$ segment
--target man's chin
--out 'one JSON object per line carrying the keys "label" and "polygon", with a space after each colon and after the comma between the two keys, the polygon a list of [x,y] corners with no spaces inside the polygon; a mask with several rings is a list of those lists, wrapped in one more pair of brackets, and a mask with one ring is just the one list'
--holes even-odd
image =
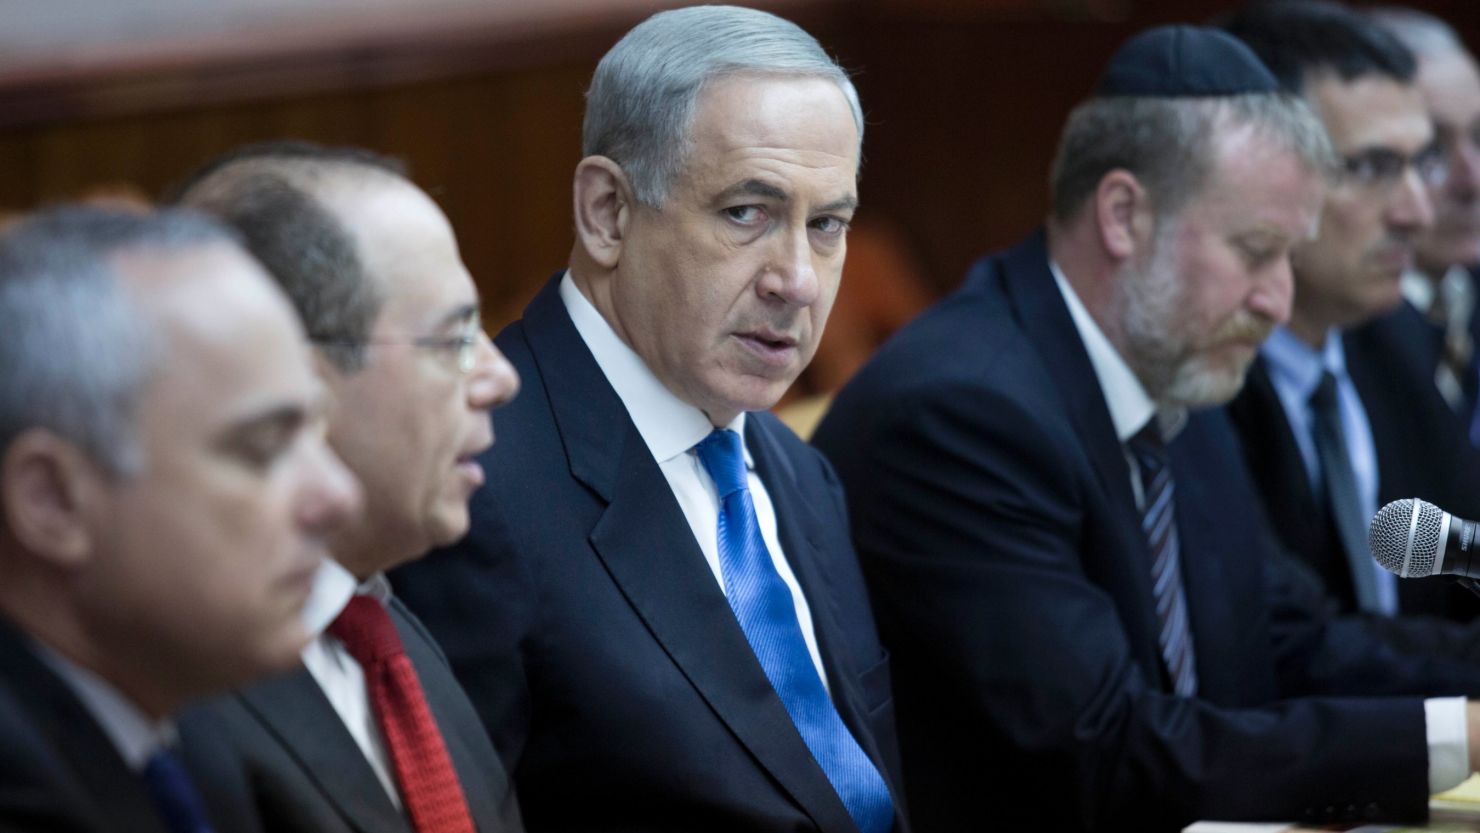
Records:
{"label": "man's chin", "polygon": [[1175,378],[1163,398],[1163,404],[1192,409],[1216,407],[1226,404],[1238,395],[1245,382],[1253,351],[1250,351],[1250,359],[1239,362],[1237,366],[1216,369],[1204,368],[1183,371]]}

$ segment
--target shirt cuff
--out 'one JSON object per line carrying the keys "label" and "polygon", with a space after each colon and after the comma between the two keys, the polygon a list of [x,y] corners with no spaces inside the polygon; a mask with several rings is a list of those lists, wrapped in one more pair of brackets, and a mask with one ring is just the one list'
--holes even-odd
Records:
{"label": "shirt cuff", "polygon": [[1431,795],[1448,790],[1463,782],[1469,775],[1469,757],[1466,714],[1466,698],[1459,697],[1429,698],[1424,701],[1426,718],[1426,734],[1429,757],[1429,786]]}

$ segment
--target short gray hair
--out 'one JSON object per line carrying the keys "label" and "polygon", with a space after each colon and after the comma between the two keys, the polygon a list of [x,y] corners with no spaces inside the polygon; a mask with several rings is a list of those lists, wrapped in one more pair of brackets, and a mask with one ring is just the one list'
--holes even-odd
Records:
{"label": "short gray hair", "polygon": [[123,477],[137,472],[144,462],[135,434],[135,418],[142,391],[163,359],[163,344],[141,308],[120,284],[111,258],[125,252],[141,250],[176,252],[236,241],[230,231],[203,216],[176,210],[142,213],[85,206],[61,206],[27,217],[0,235],[0,367],[0,449],[6,449],[24,430],[44,428],[71,442],[111,474]]}
{"label": "short gray hair", "polygon": [[1454,54],[1464,57],[1471,57],[1462,40],[1451,26],[1435,16],[1411,8],[1392,6],[1371,8],[1366,12],[1372,20],[1395,37],[1418,58],[1422,60],[1446,54]]}
{"label": "short gray hair", "polygon": [[1176,213],[1206,186],[1214,167],[1217,137],[1244,126],[1295,154],[1309,169],[1329,177],[1337,168],[1337,158],[1325,128],[1306,103],[1289,93],[1252,93],[1222,97],[1190,98],[1140,97],[1106,97],[1089,99],[1071,112],[1052,167],[1051,184],[1054,217],[1062,222],[1074,218],[1093,195],[1103,177],[1112,170],[1123,169],[1134,175],[1149,192],[1158,220]]}
{"label": "short gray hair", "polygon": [[738,75],[817,77],[836,82],[848,101],[861,144],[864,124],[858,94],[848,75],[807,32],[789,21],[763,11],[729,6],[698,6],[657,13],[629,31],[599,62],[588,93],[583,129],[583,155],[603,155],[616,161],[626,173],[640,202],[659,208],[687,159],[698,98],[708,82],[724,77]]}

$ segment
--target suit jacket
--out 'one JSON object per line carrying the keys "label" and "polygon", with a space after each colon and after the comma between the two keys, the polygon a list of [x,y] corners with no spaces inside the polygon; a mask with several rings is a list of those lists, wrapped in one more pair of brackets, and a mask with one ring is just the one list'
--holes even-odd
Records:
{"label": "suit jacket", "polygon": [[[488,482],[472,499],[472,531],[462,543],[400,570],[392,580],[446,649],[513,774],[529,830],[856,832],[856,826],[803,741],[753,653],[660,469],[570,319],[558,292],[558,275],[496,341],[524,379],[520,397],[498,413],[499,443],[482,458]],[[750,414],[745,440],[777,511],[780,542],[809,602],[833,701],[843,720],[888,781],[897,771],[889,672],[848,535],[842,496],[826,462],[767,413]]]}
{"label": "suit jacket", "polygon": [[[19,833],[168,833],[141,776],[130,769],[108,736],[62,679],[36,655],[29,639],[5,622],[0,620],[0,832]],[[207,808],[218,833],[246,833],[262,830],[248,798],[244,773],[209,748],[201,769],[193,774],[199,789],[207,779],[214,787],[215,800]]]}
{"label": "suit jacket", "polygon": [[[252,797],[266,829],[278,833],[412,833],[408,820],[393,804],[360,749],[309,670],[302,668],[193,709],[182,717],[180,728],[187,764],[193,768],[204,763],[206,744],[225,744],[250,776]],[[388,607],[442,734],[476,825],[482,833],[517,833],[523,829],[506,772],[442,654],[419,622],[394,598]],[[211,784],[202,785],[209,796]]]}
{"label": "suit jacket", "polygon": [[[1404,345],[1405,358],[1412,362],[1411,372],[1424,380],[1432,383],[1444,352],[1444,328],[1431,322],[1421,313],[1414,316],[1423,322],[1423,328],[1415,328]],[[1456,411],[1463,433],[1468,438],[1472,420],[1477,408],[1477,398],[1480,394],[1480,349],[1480,307],[1472,312],[1468,322],[1468,331],[1473,345],[1470,363],[1461,376],[1462,400]],[[1470,278],[1476,288],[1480,290],[1480,265],[1468,267]]]}
{"label": "suit jacket", "polygon": [[[1060,830],[1177,830],[1194,819],[1424,817],[1428,769],[1423,704],[1405,691],[1474,691],[1480,680],[1468,665],[1400,656],[1353,627],[1328,627],[1306,581],[1265,556],[1273,548],[1225,416],[1219,411],[1196,414],[1169,447],[1183,576],[1197,660],[1198,698],[1174,697],[1160,657],[1148,552],[1125,458],[1091,363],[1048,268],[1045,242],[1040,234],[1014,249],[977,263],[962,288],[898,333],[839,394],[813,441],[831,457],[847,490],[855,535],[884,639],[894,661],[900,737],[911,811],[920,830],[979,830],[985,822]],[[1318,696],[1343,691],[1374,695],[1360,700]]]}
{"label": "suit jacket", "polygon": [[[1349,372],[1370,423],[1377,455],[1379,507],[1395,499],[1418,497],[1466,518],[1480,517],[1480,453],[1474,450],[1433,383],[1433,364],[1420,371],[1420,356],[1433,329],[1414,308],[1405,303],[1397,310],[1344,336]],[[1293,432],[1262,358],[1256,360],[1243,391],[1228,407],[1242,440],[1244,453],[1265,508],[1282,543],[1319,573],[1339,611],[1356,611],[1350,566],[1325,507],[1312,488]],[[1399,611],[1405,614],[1425,614],[1470,621],[1480,609],[1474,596],[1444,577],[1399,582]]]}

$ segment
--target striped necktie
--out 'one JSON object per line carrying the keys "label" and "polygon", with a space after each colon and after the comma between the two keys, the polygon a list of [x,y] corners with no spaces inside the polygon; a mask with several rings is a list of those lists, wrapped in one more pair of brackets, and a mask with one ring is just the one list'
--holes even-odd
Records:
{"label": "striped necktie", "polygon": [[1158,642],[1175,694],[1192,697],[1197,689],[1196,664],[1183,582],[1180,573],[1179,541],[1175,516],[1174,486],[1164,441],[1155,417],[1129,441],[1128,446],[1138,465],[1143,486],[1142,526],[1151,555],[1153,594],[1159,625]]}

